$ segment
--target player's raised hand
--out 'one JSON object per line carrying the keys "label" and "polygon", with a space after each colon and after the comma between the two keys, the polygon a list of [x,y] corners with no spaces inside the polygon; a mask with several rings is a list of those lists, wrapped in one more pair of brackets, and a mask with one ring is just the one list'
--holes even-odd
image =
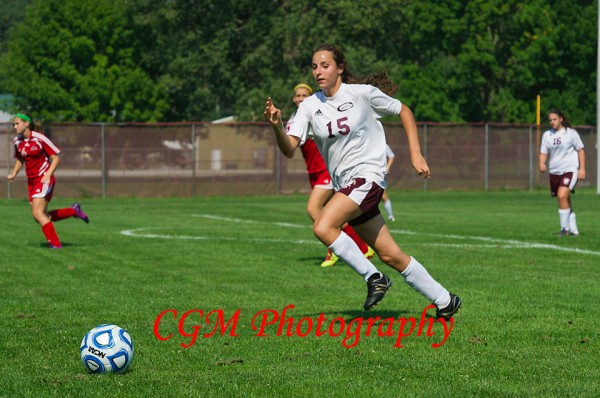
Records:
{"label": "player's raised hand", "polygon": [[278,125],[281,121],[281,113],[280,109],[276,108],[272,101],[271,97],[268,97],[266,103],[264,114],[265,119],[271,123],[273,125]]}

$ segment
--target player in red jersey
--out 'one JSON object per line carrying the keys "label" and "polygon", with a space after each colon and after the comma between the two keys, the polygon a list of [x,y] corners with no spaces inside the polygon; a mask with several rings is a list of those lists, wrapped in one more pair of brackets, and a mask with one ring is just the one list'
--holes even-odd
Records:
{"label": "player in red jersey", "polygon": [[[301,152],[304,158],[312,190],[307,203],[307,213],[314,222],[327,202],[333,195],[334,191],[331,179],[325,163],[315,143],[312,139],[307,139],[305,143],[300,147]],[[341,229],[353,239],[367,258],[371,258],[375,255],[373,249],[366,244],[356,233],[353,228],[346,224]],[[297,107],[306,98],[313,94],[312,88],[308,84],[300,83],[294,89],[293,100]],[[333,266],[337,263],[338,258],[332,251],[328,249],[327,256],[320,266],[325,267]],[[286,125],[288,131],[293,123],[294,115],[292,114]]]}
{"label": "player in red jersey", "polygon": [[48,212],[47,207],[53,195],[55,180],[54,174],[60,161],[59,155],[60,149],[44,134],[34,131],[35,126],[31,117],[22,113],[17,113],[12,121],[17,135],[13,141],[15,160],[15,164],[12,171],[7,177],[8,181],[13,181],[21,169],[25,165],[28,187],[29,198],[33,217],[41,226],[43,232],[51,248],[63,248],[52,223],[66,218],[75,217],[89,223],[89,217],[81,210],[81,206],[76,202],[71,208],[64,208]]}

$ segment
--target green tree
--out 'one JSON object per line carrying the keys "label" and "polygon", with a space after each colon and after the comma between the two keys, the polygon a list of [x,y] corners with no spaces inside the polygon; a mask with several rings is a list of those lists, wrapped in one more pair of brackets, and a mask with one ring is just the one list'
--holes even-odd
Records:
{"label": "green tree", "polygon": [[30,4],[33,0],[0,0],[0,10],[3,10],[0,14],[0,53],[6,52],[11,27],[15,25],[15,23],[21,20],[25,13],[26,6]]}
{"label": "green tree", "polygon": [[0,76],[5,87],[17,96],[19,106],[58,120],[125,120],[154,121],[212,120],[233,114],[243,121],[261,120],[265,97],[271,95],[287,116],[296,109],[291,100],[291,88],[300,81],[312,84],[311,61],[313,50],[323,42],[342,46],[354,74],[361,75],[386,70],[399,87],[397,97],[412,108],[418,121],[462,121],[533,122],[535,118],[535,96],[541,94],[543,107],[560,106],[576,123],[595,124],[595,68],[596,6],[585,0],[474,0],[467,2],[452,0],[373,0],[365,2],[346,0],[263,0],[115,0],[63,0],[35,0],[13,31],[7,53],[0,60]]}
{"label": "green tree", "polygon": [[[0,10],[3,10],[0,14],[0,55],[7,52],[11,28],[14,24],[22,19],[25,13],[25,7],[33,1],[31,0],[0,0]],[[6,93],[5,82],[0,79],[0,93]]]}
{"label": "green tree", "polygon": [[130,20],[126,1],[98,0],[34,0],[32,5],[27,8],[23,19],[14,29],[8,51],[0,61],[0,75],[15,98],[16,109],[23,109],[32,113],[38,118],[57,121],[160,121],[167,104],[156,85],[143,70],[136,65],[136,44],[129,28]]}
{"label": "green tree", "polygon": [[[549,3],[544,28],[536,32],[536,45],[523,56],[535,74],[529,78],[535,82],[536,93],[541,95],[543,117],[550,108],[557,107],[563,110],[575,124],[596,125],[596,81],[597,67],[596,63],[597,23],[598,6],[587,1],[563,0],[556,0]],[[518,88],[514,87],[515,92],[519,93]]]}
{"label": "green tree", "polygon": [[315,31],[316,10],[305,2],[298,2],[230,0],[177,1],[159,2],[148,0],[134,0],[136,12],[134,20],[138,35],[144,37],[141,64],[155,79],[171,99],[171,107],[167,115],[167,120],[210,120],[234,114],[243,120],[262,120],[262,108],[267,95],[273,95],[275,99],[292,97],[290,91],[297,80],[307,76],[305,72],[310,66],[307,62],[308,47],[315,44],[307,39],[306,32]]}

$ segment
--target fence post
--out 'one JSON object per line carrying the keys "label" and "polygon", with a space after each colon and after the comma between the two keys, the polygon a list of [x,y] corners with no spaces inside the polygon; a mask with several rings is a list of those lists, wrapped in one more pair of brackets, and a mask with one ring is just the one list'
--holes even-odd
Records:
{"label": "fence post", "polygon": [[[6,131],[7,163],[7,173],[8,175],[11,171],[11,144],[10,133],[9,124],[7,124],[6,127]],[[11,200],[12,194],[12,186],[11,182],[7,180],[6,182],[7,186],[7,199]]]}
{"label": "fence post", "polygon": [[533,144],[533,129],[531,125],[529,127],[529,189],[533,191],[534,181],[534,159],[533,155],[534,151]]}
{"label": "fence post", "polygon": [[275,167],[276,189],[276,195],[280,195],[281,193],[281,162],[282,164],[281,152],[279,151],[277,146],[274,147],[275,151]]}
{"label": "fence post", "polygon": [[484,143],[484,191],[488,191],[488,187],[489,159],[489,127],[487,123],[485,124]]}
{"label": "fence post", "polygon": [[196,124],[192,124],[191,136],[192,148],[192,158],[191,156],[193,162],[192,167],[192,195],[196,197],[197,191],[196,173],[198,154],[198,147],[196,141]]}
{"label": "fence post", "polygon": [[102,197],[106,199],[107,187],[107,175],[108,173],[106,165],[107,165],[106,152],[106,140],[105,123],[101,123],[101,156],[102,178]]}
{"label": "fence post", "polygon": [[[428,133],[428,125],[424,124],[423,145],[423,155],[426,160],[428,158],[427,153]],[[428,179],[424,179],[423,182],[423,190],[426,191],[428,190]]]}

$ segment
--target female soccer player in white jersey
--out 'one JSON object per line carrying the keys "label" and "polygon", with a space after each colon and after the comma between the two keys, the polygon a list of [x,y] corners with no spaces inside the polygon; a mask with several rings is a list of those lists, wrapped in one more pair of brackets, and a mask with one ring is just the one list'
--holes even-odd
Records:
{"label": "female soccer player in white jersey", "polygon": [[[301,152],[305,162],[310,184],[312,189],[307,204],[307,212],[312,221],[315,221],[324,206],[333,195],[334,191],[330,176],[325,163],[314,141],[308,137],[300,147]],[[342,230],[355,241],[365,256],[370,259],[375,253],[356,233],[348,224],[342,226]],[[298,107],[302,101],[312,95],[313,91],[311,87],[304,83],[295,85],[293,99],[294,102]],[[322,267],[329,267],[334,265],[338,262],[338,258],[329,248],[325,259],[321,264]],[[289,117],[285,129],[290,130],[293,123],[295,113]]]}
{"label": "female soccer player in white jersey", "polygon": [[[559,236],[575,235],[579,234],[576,221],[576,217],[572,207],[570,193],[573,192],[578,181],[586,178],[584,145],[577,131],[571,128],[570,123],[562,112],[557,109],[553,109],[547,113],[551,129],[545,132],[542,138],[539,160],[539,167],[541,172],[549,171],[551,195],[557,198],[560,227]],[[549,168],[546,164],[549,156]]]}
{"label": "female soccer player in white jersey", "polygon": [[77,217],[88,223],[88,216],[81,210],[81,206],[76,202],[72,207],[54,210],[48,213],[47,208],[49,203],[52,198],[56,179],[54,173],[60,161],[59,155],[60,149],[44,134],[34,131],[35,127],[31,117],[22,113],[17,113],[13,120],[13,124],[17,135],[13,141],[14,148],[15,164],[12,171],[7,177],[8,181],[13,181],[21,169],[25,164],[28,183],[28,191],[32,214],[35,220],[39,223],[48,242],[50,248],[59,249],[62,245],[52,223],[70,217]]}
{"label": "female soccer player in white jersey", "polygon": [[385,185],[386,155],[386,142],[382,125],[377,121],[380,115],[399,115],[406,130],[412,164],[416,171],[425,178],[430,178],[430,170],[420,151],[415,120],[410,109],[372,85],[351,83],[369,82],[383,88],[392,84],[384,74],[373,75],[360,81],[349,73],[343,52],[333,44],[318,47],[312,57],[312,75],[321,90],[303,101],[296,112],[294,123],[290,130],[286,133],[281,120],[281,112],[273,103],[270,97],[266,101],[264,116],[272,125],[278,146],[285,156],[291,157],[299,145],[306,140],[309,127],[328,167],[336,192],[323,209],[313,226],[314,235],[331,249],[366,280],[368,292],[364,306],[365,310],[372,309],[383,297],[393,282],[365,258],[354,242],[337,227],[348,222],[363,240],[373,248],[383,262],[400,272],[407,283],[433,303],[437,309],[436,317],[450,319],[460,307],[461,299],[447,290],[430,276],[426,269],[415,259],[401,251],[391,235],[378,208]]}

